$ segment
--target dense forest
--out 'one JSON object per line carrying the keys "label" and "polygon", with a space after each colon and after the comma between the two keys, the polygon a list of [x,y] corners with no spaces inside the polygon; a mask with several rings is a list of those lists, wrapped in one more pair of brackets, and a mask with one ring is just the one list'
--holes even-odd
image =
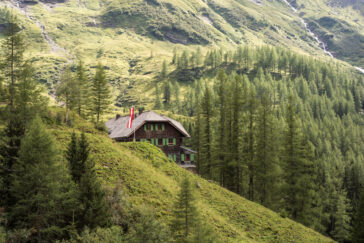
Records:
{"label": "dense forest", "polygon": [[[282,49],[265,46],[254,48],[244,46],[233,51],[213,50],[203,54],[199,48],[193,53],[175,51],[171,62],[164,61],[160,73],[155,80],[155,109],[172,111],[184,117],[184,124],[192,134],[192,144],[198,156],[197,171],[203,177],[217,182],[222,186],[234,192],[327,235],[340,242],[362,242],[364,238],[364,191],[364,159],[362,151],[364,147],[363,113],[364,105],[364,78],[337,63],[328,63]],[[34,78],[34,71],[30,62],[24,56],[26,42],[14,16],[8,13],[7,31],[1,47],[0,116],[2,123],[0,145],[0,239],[9,242],[53,242],[57,240],[65,242],[218,242],[209,224],[201,221],[192,183],[187,177],[181,183],[181,188],[173,210],[173,215],[169,225],[163,223],[149,207],[133,207],[118,186],[106,190],[99,181],[86,135],[74,132],[64,154],[56,145],[55,139],[47,129],[48,124],[59,124],[72,127],[72,118],[77,116],[93,121],[98,130],[105,130],[101,117],[107,113],[112,103],[112,96],[103,65],[99,63],[92,79],[87,79],[82,61],[63,70],[56,92],[56,100],[64,106],[64,111],[53,114],[41,85]]]}
{"label": "dense forest", "polygon": [[[202,55],[200,48],[195,53],[175,52],[170,64],[164,61],[156,86],[155,109],[165,108],[194,119],[184,122],[193,135],[193,146],[197,153],[198,161],[197,165],[198,173],[203,177],[217,181],[223,186],[253,201],[257,202],[341,242],[351,241],[358,211],[360,193],[364,185],[364,158],[363,154],[364,142],[363,116],[364,102],[364,76],[336,63],[329,63],[280,48],[264,47],[253,48],[245,46],[234,51],[214,50]],[[180,100],[180,88],[177,79],[186,88],[183,100]]]}

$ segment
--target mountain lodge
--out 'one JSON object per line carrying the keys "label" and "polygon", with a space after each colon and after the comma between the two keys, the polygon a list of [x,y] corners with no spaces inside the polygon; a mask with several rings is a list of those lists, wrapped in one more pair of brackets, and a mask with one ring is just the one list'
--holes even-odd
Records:
{"label": "mountain lodge", "polygon": [[119,142],[130,142],[134,141],[143,142],[149,142],[158,147],[171,159],[184,168],[193,170],[195,168],[194,159],[195,151],[183,146],[184,139],[190,138],[190,136],[183,126],[178,122],[166,116],[160,115],[152,111],[148,111],[140,114],[135,114],[131,129],[126,127],[130,116],[124,116],[122,117],[118,115],[114,118],[106,122],[106,124],[110,138],[111,138]]}

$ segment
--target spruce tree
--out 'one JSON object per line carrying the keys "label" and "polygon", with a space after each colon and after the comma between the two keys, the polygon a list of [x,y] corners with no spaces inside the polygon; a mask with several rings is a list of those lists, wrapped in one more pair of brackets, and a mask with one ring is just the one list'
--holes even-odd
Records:
{"label": "spruce tree", "polygon": [[40,119],[36,118],[31,125],[22,142],[19,154],[19,160],[14,166],[14,170],[13,179],[11,187],[11,195],[14,200],[14,204],[9,207],[8,218],[8,227],[12,229],[32,229],[29,241],[48,242],[65,237],[68,230],[71,230],[72,217],[74,210],[78,207],[74,187],[65,167],[61,163],[62,159],[59,151],[55,144],[54,139],[44,127]]}
{"label": "spruce tree", "polygon": [[66,158],[70,164],[70,168],[72,177],[73,179],[76,183],[80,183],[81,178],[84,173],[85,173],[86,169],[86,161],[88,160],[89,156],[89,151],[90,149],[84,133],[82,133],[80,141],[77,137],[75,133],[73,133],[71,137],[71,140],[68,146],[68,148],[66,152]]}
{"label": "spruce tree", "polygon": [[172,231],[174,232],[176,240],[179,242],[184,242],[193,234],[195,226],[198,221],[198,212],[195,206],[196,201],[192,186],[190,181],[187,175],[183,179],[181,183],[181,188],[179,193],[178,198],[174,206],[173,212],[174,218],[172,222]]}
{"label": "spruce tree", "polygon": [[93,104],[94,113],[96,116],[96,120],[97,124],[99,124],[100,118],[108,109],[111,103],[112,103],[111,98],[111,93],[109,87],[109,85],[106,78],[105,70],[102,64],[98,63],[96,72],[92,88]]}
{"label": "spruce tree", "polygon": [[97,177],[96,172],[94,166],[96,165],[92,159],[88,159],[86,162],[85,171],[82,175],[80,182],[80,195],[81,203],[83,206],[81,218],[80,222],[80,226],[86,226],[91,229],[95,229],[97,227],[105,227],[110,225],[111,220],[110,211],[105,197],[105,193],[103,188]]}

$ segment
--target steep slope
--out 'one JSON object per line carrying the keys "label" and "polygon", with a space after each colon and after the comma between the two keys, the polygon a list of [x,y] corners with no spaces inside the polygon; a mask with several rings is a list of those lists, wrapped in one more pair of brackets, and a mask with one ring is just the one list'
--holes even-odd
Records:
{"label": "steep slope", "polygon": [[299,14],[307,21],[311,30],[318,35],[321,40],[326,43],[328,50],[332,52],[334,56],[340,59],[362,67],[364,66],[364,2],[357,0],[321,0],[317,1],[310,0],[306,1],[300,0],[288,1],[293,4],[299,10]]}
{"label": "steep slope", "polygon": [[[195,50],[197,45],[201,46],[205,49],[218,47],[231,48],[241,44],[256,45],[266,44],[283,46],[300,52],[304,52],[321,57],[326,56],[312,35],[308,33],[298,17],[283,1],[223,0],[132,0],[33,0],[29,1],[15,0],[5,0],[0,2],[0,6],[7,6],[14,9],[14,13],[18,13],[30,43],[29,53],[36,67],[42,67],[37,74],[38,78],[51,88],[58,80],[59,76],[65,65],[73,62],[80,58],[85,62],[91,75],[97,62],[102,61],[108,70],[108,76],[115,88],[115,95],[129,87],[131,95],[135,90],[151,90],[148,85],[159,69],[161,61],[170,56],[174,47],[180,49]],[[130,95],[130,102],[144,100],[145,96]]]}
{"label": "steep slope", "polygon": [[[155,208],[158,215],[167,223],[171,218],[171,211],[179,189],[179,182],[186,173],[196,184],[196,191],[199,202],[197,206],[205,221],[212,225],[218,236],[225,242],[331,242],[331,240],[310,229],[305,227],[286,218],[282,218],[277,214],[255,203],[249,201],[231,192],[186,171],[167,159],[159,149],[147,143],[116,143],[110,140],[107,135],[95,131],[85,121],[76,121],[76,130],[82,130],[87,132],[86,136],[91,145],[93,157],[96,161],[98,174],[108,187],[120,183],[129,196],[131,203],[137,205],[146,204]],[[65,149],[74,128],[53,125],[49,127],[55,136],[61,148]]]}

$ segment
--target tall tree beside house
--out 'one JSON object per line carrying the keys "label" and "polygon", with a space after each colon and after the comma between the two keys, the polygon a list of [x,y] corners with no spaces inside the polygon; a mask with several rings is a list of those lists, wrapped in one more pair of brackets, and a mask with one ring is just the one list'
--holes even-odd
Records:
{"label": "tall tree beside house", "polygon": [[99,124],[100,118],[108,109],[112,102],[111,99],[111,94],[109,86],[106,77],[105,70],[102,64],[98,63],[96,72],[92,88],[93,103],[93,107],[94,113],[96,116],[96,120],[97,124]]}
{"label": "tall tree beside house", "polygon": [[174,219],[173,217],[171,228],[175,235],[176,240],[179,242],[186,242],[189,237],[193,235],[195,227],[198,222],[198,212],[195,206],[196,201],[192,186],[190,180],[186,174],[181,183],[181,188],[179,193],[178,198],[174,206],[173,211]]}
{"label": "tall tree beside house", "polygon": [[36,242],[48,242],[65,237],[72,228],[71,224],[74,212],[78,205],[76,191],[66,167],[61,163],[62,158],[53,138],[45,128],[40,118],[36,118],[32,123],[21,144],[18,163],[14,164],[14,171],[12,184],[10,188],[14,204],[9,207],[8,216],[8,227],[15,230],[20,229],[26,229],[30,231],[29,241]]}
{"label": "tall tree beside house", "polygon": [[77,66],[76,71],[76,79],[78,88],[77,89],[76,103],[77,107],[77,112],[80,116],[85,117],[86,117],[88,108],[90,91],[91,86],[87,78],[85,68],[83,62],[80,60]]}
{"label": "tall tree beside house", "polygon": [[74,76],[71,71],[70,67],[66,67],[66,68],[62,74],[60,84],[57,86],[56,93],[57,100],[64,103],[66,116],[66,124],[69,120],[69,111],[74,108],[77,107],[77,95],[79,92],[78,86]]}

